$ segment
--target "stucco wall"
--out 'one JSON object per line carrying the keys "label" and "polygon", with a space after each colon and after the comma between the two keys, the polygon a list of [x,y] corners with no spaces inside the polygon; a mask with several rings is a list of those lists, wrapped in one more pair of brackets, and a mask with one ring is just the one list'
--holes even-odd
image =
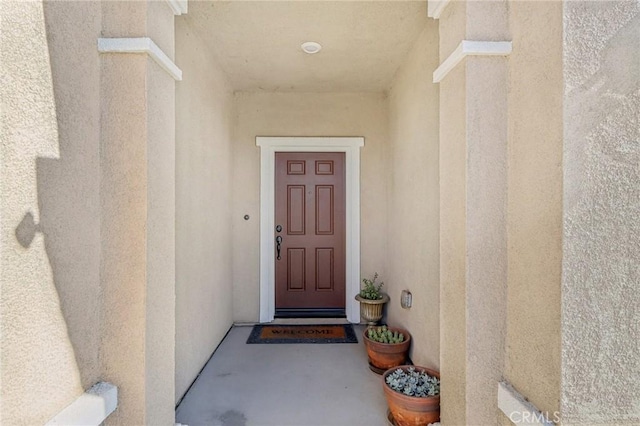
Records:
{"label": "stucco wall", "polygon": [[563,216],[564,240],[562,291],[562,382],[561,404],[564,424],[640,424],[640,318],[640,296],[637,288],[640,283],[640,117],[640,4],[635,1],[622,2],[565,2],[563,11],[564,23],[564,212]]}
{"label": "stucco wall", "polygon": [[[438,124],[439,110],[438,86],[426,78],[438,65],[438,29],[436,21],[429,21],[395,76],[389,94],[389,135],[388,155],[390,163],[388,180],[387,267],[384,290],[392,297],[387,309],[387,319],[390,324],[408,329],[413,335],[411,356],[414,363],[438,369],[440,364],[439,303],[439,154],[438,146],[439,136]],[[411,290],[413,297],[412,309],[402,309],[399,303],[402,289]]]}
{"label": "stucco wall", "polygon": [[[175,261],[176,250],[175,245],[176,217],[175,187],[176,183],[175,169],[176,165],[175,152],[175,80],[154,62],[147,67],[147,124],[148,128],[147,163],[148,171],[146,241],[147,248],[146,259],[146,273],[147,281],[145,299],[145,373],[146,413],[145,423],[152,425],[172,425],[174,421],[175,367],[175,282],[176,278]],[[173,32],[173,20],[165,31]]]}
{"label": "stucco wall", "polygon": [[559,408],[560,346],[560,308],[562,184],[562,76],[561,49],[562,37],[561,4],[557,2],[515,2],[502,2],[452,2],[440,18],[440,60],[444,60],[462,39],[488,41],[513,40],[513,51],[508,59],[468,57],[440,83],[441,275],[441,371],[445,380],[442,397],[442,419],[447,423],[508,421],[497,410],[496,382],[505,379],[540,409],[553,415]]}
{"label": "stucco wall", "polygon": [[[507,261],[507,128],[508,59],[499,57],[469,57],[465,59],[466,89],[466,301],[466,417],[468,423],[490,424],[495,422],[499,412],[497,405],[497,392],[498,382],[503,379],[506,323]],[[466,6],[466,40],[497,41],[508,40],[507,3],[503,2],[469,2]]]}
{"label": "stucco wall", "polygon": [[494,422],[499,411],[496,404],[498,382],[503,379],[504,361],[504,345],[506,330],[507,256],[507,119],[507,58],[466,58],[467,121],[466,126],[466,277],[466,403],[467,421],[471,423],[488,424]]}
{"label": "stucco wall", "polygon": [[[104,316],[100,352],[103,379],[119,386],[119,407],[107,420],[106,424],[170,424],[174,421],[175,379],[174,368],[175,316],[175,80],[147,55],[139,54],[101,53],[101,147],[100,151],[101,165],[101,276]],[[112,37],[129,37],[153,35],[155,31],[166,33],[163,49],[171,58],[174,32],[172,14],[170,8],[144,2],[102,2],[103,34]]]}
{"label": "stucco wall", "polygon": [[98,335],[96,331],[100,322],[99,258],[100,251],[99,202],[99,85],[98,55],[93,40],[98,33],[101,18],[98,6],[79,2],[66,5],[45,1],[44,7],[58,123],[60,159],[40,159],[38,163],[39,173],[38,184],[42,211],[40,221],[59,294],[81,374],[83,388],[88,388],[98,380]]}
{"label": "stucco wall", "polygon": [[[235,96],[237,110],[233,141],[233,232],[234,322],[256,322],[259,318],[259,226],[260,204],[260,151],[255,142],[255,136],[364,136],[366,145],[361,151],[361,270],[363,275],[372,275],[376,271],[385,279],[386,250],[386,175],[385,146],[387,139],[387,99],[382,93],[252,93],[238,92]],[[245,214],[251,215],[249,221],[242,219]]]}
{"label": "stucco wall", "polygon": [[183,80],[176,85],[176,343],[176,401],[183,395],[231,325],[232,321],[232,274],[231,259],[233,243],[231,225],[231,177],[232,157],[231,136],[233,95],[223,75],[187,16],[176,19],[177,61],[183,71]]}
{"label": "stucco wall", "polygon": [[509,243],[506,358],[505,379],[540,410],[547,412],[552,416],[559,409],[560,345],[560,295],[562,235],[561,225],[562,205],[562,23],[560,2],[526,2],[514,1],[509,4],[511,30],[514,48],[509,58],[509,134],[508,239]]}
{"label": "stucco wall", "polygon": [[[142,123],[146,108],[144,84],[148,59],[142,55],[125,58],[121,55],[105,55],[102,59],[102,86],[109,89],[110,96],[102,96],[101,137],[102,141],[101,164],[110,166],[101,168],[102,233],[106,236],[102,240],[101,279],[103,287],[105,321],[101,343],[101,361],[106,379],[121,387],[120,396],[131,402],[131,406],[121,406],[115,414],[120,422],[127,418],[144,421],[144,359],[145,307],[146,256],[145,213],[147,184],[146,177],[146,127]],[[120,208],[123,198],[129,200],[126,209]],[[126,118],[135,116],[138,120],[130,120]]]}
{"label": "stucco wall", "polygon": [[[465,406],[466,402],[465,376],[466,372],[465,281],[466,223],[465,225],[466,181],[466,99],[465,68],[459,65],[440,84],[440,152],[440,291],[440,372],[443,379],[441,399],[441,421],[446,424],[466,424]],[[462,2],[451,2],[439,22],[440,62],[444,61],[464,37],[466,4]]]}
{"label": "stucco wall", "polygon": [[[1,2],[0,7],[2,19],[2,40],[0,44],[0,63],[2,67],[1,194],[1,330],[2,385],[0,419],[1,424],[44,424],[100,377],[98,347],[101,314],[99,268],[100,264],[99,63],[96,41],[101,25],[100,4],[95,2],[61,3],[21,2]],[[33,214],[33,223],[25,219],[27,214]]]}

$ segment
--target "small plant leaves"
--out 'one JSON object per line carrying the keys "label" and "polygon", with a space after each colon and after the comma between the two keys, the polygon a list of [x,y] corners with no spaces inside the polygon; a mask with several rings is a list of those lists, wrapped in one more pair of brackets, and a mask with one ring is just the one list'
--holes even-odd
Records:
{"label": "small plant leaves", "polygon": [[362,288],[360,292],[360,296],[364,299],[371,300],[379,300],[383,298],[380,292],[381,288],[385,283],[381,282],[376,286],[376,281],[378,277],[377,271],[374,275],[373,279],[363,278],[362,280],[364,284],[364,288]]}
{"label": "small plant leaves", "polygon": [[416,371],[414,367],[410,367],[405,370],[398,368],[386,377],[386,383],[394,390],[409,396],[422,397],[426,397],[439,395],[440,391],[440,383],[439,379],[423,372]]}
{"label": "small plant leaves", "polygon": [[386,325],[381,326],[369,328],[367,332],[367,337],[371,340],[381,343],[386,343],[393,344],[402,343],[405,339],[404,334],[397,331],[392,331],[388,329]]}

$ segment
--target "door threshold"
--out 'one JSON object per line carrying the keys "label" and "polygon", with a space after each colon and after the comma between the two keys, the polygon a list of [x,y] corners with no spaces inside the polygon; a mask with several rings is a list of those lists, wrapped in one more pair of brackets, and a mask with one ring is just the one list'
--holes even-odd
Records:
{"label": "door threshold", "polygon": [[288,308],[286,309],[276,309],[275,314],[275,318],[344,318],[346,317],[344,309],[320,309],[312,308],[314,309],[302,308]]}
{"label": "door threshold", "polygon": [[318,325],[349,324],[349,322],[346,318],[343,317],[339,318],[277,318],[269,324],[280,325]]}

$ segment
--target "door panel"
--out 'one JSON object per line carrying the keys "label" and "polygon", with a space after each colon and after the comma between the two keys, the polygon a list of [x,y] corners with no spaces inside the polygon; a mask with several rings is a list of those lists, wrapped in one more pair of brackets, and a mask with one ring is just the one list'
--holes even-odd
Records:
{"label": "door panel", "polygon": [[306,208],[305,185],[287,185],[287,224],[286,231],[288,235],[305,235]]}
{"label": "door panel", "polygon": [[281,233],[274,230],[274,239],[281,235],[280,258],[276,258],[276,309],[345,309],[345,153],[276,153],[275,210],[276,225],[282,225]]}

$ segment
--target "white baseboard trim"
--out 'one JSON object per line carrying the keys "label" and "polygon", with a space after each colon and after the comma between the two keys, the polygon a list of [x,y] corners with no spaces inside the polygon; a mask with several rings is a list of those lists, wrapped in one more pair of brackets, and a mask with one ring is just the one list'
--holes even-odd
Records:
{"label": "white baseboard trim", "polygon": [[498,407],[509,419],[512,423],[520,425],[534,425],[553,426],[554,424],[541,412],[532,404],[529,402],[509,384],[501,381],[498,385]]}
{"label": "white baseboard trim", "polygon": [[75,400],[75,401],[46,423],[47,426],[59,425],[70,426],[88,426],[93,425],[98,426],[117,408],[118,398],[117,386],[106,382],[99,382]]}
{"label": "white baseboard trim", "polygon": [[98,51],[101,53],[142,53],[147,54],[162,68],[177,81],[182,81],[182,72],[170,58],[148,37],[140,37],[136,38],[98,38]]}
{"label": "white baseboard trim", "polygon": [[438,83],[442,81],[450,71],[454,69],[466,56],[508,56],[512,50],[512,41],[475,41],[463,40],[451,54],[433,73],[433,82]]}

